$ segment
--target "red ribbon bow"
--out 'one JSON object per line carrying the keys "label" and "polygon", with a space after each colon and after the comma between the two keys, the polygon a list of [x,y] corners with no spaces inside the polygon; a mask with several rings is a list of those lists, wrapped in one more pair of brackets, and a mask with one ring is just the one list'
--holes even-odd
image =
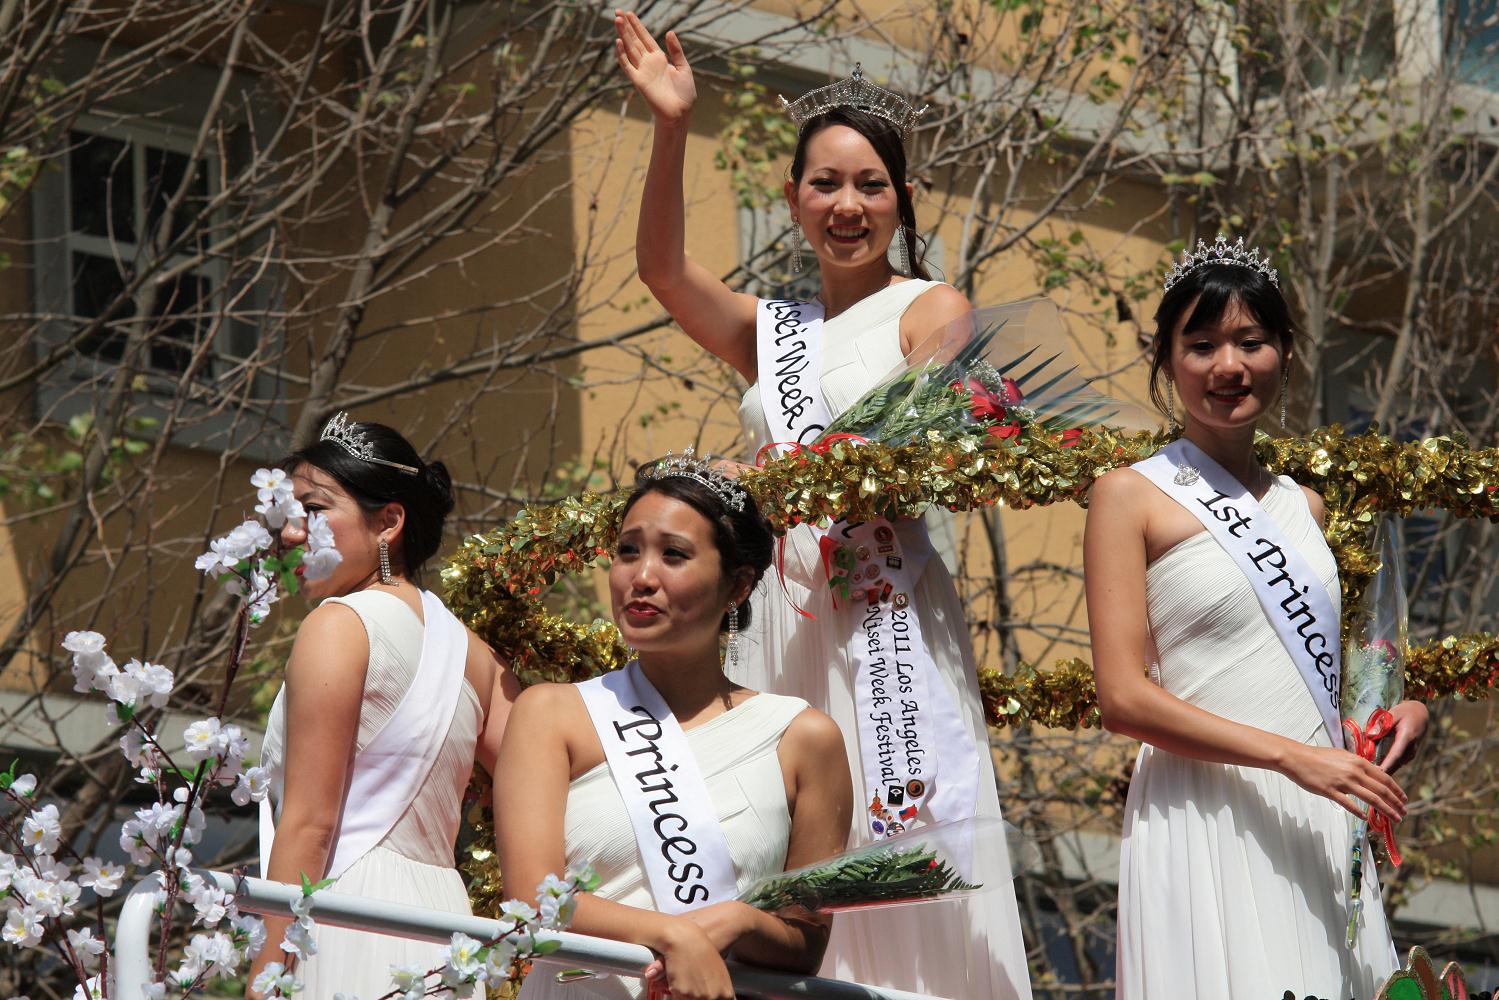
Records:
{"label": "red ribbon bow", "polygon": [[[763,466],[768,458],[785,457],[796,457],[802,461],[806,460],[804,451],[819,455],[826,454],[832,445],[841,441],[852,441],[858,443],[869,443],[868,439],[855,434],[845,433],[834,433],[808,446],[797,442],[770,442],[760,448],[755,457],[756,467]],[[792,597],[786,583],[784,572],[786,534],[782,534],[777,543],[776,565],[778,578],[787,601],[798,614],[807,619],[816,621],[816,616],[800,607]],[[822,552],[825,572],[831,577],[828,549],[823,545]],[[782,447],[791,449],[782,456],[774,456],[774,450]],[[829,541],[825,536],[823,542]]]}
{"label": "red ribbon bow", "polygon": [[[1389,711],[1379,707],[1371,715],[1363,730],[1351,718],[1343,720],[1343,727],[1347,735],[1350,750],[1367,761],[1374,763],[1378,741],[1394,732],[1395,719]],[[1396,868],[1403,862],[1394,834],[1393,824],[1388,816],[1369,805],[1366,818],[1369,828],[1380,836],[1390,861]]]}

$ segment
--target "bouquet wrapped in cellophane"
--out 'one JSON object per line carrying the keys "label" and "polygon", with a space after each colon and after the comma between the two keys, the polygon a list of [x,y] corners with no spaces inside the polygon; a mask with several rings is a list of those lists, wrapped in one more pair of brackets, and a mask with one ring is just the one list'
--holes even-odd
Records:
{"label": "bouquet wrapped in cellophane", "polygon": [[960,820],[934,823],[846,852],[828,860],[757,880],[740,894],[739,900],[770,913],[792,908],[826,912],[930,902],[983,891],[1012,876],[1003,850],[1007,827],[998,818],[974,816]]}
{"label": "bouquet wrapped in cellophane", "polygon": [[1007,441],[1037,430],[1075,437],[1082,428],[1103,425],[1140,429],[1157,426],[1158,420],[1136,405],[1116,400],[1090,387],[1065,347],[1067,336],[1055,304],[1040,298],[979,309],[941,328],[916,347],[908,359],[831,423],[819,441],[842,435],[898,447],[934,432],[947,441],[969,433]]}
{"label": "bouquet wrapped in cellophane", "polygon": [[[1402,700],[1408,644],[1407,600],[1401,576],[1396,532],[1388,517],[1378,525],[1375,547],[1379,554],[1380,567],[1366,589],[1344,650],[1341,705],[1347,748],[1373,762],[1382,762],[1393,734],[1394,719],[1388,710]],[[1353,948],[1362,911],[1363,845],[1371,823],[1383,841],[1387,855],[1396,867],[1402,862],[1388,819],[1370,808],[1368,818],[1354,820],[1350,865],[1350,896],[1346,946]]]}

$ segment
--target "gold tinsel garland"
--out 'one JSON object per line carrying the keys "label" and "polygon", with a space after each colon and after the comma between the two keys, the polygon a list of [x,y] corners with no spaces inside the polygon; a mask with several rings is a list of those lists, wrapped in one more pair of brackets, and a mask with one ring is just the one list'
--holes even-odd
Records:
{"label": "gold tinsel garland", "polygon": [[[918,515],[931,505],[959,511],[1000,504],[1019,510],[1064,501],[1084,503],[1087,486],[1105,471],[1147,458],[1168,440],[1160,434],[1123,435],[1102,429],[1069,439],[1030,429],[1002,444],[982,435],[953,441],[929,440],[898,448],[840,443],[822,452],[783,458],[742,474],[741,480],[778,535],[801,523]],[[584,570],[612,550],[625,491],[585,495],[542,507],[526,508],[502,528],[469,538],[442,571],[450,607],[514,666],[524,683],[582,680],[622,665],[628,656],[611,622],[576,623],[546,609],[542,599],[562,575]],[[1498,519],[1499,449],[1470,450],[1462,441],[1445,437],[1399,443],[1371,431],[1351,436],[1334,426],[1300,438],[1258,439],[1256,447],[1265,465],[1321,492],[1327,505],[1326,536],[1339,564],[1345,610],[1353,608],[1377,565],[1366,543],[1369,529],[1380,514],[1437,508],[1459,516]],[[996,726],[1029,723],[1056,728],[1096,727],[1099,719],[1091,666],[1075,657],[1043,670],[1024,664],[1009,675],[981,668],[978,678],[989,722]],[[1483,698],[1499,681],[1499,638],[1489,633],[1439,639],[1411,649],[1406,691],[1412,698]],[[503,891],[492,850],[487,787],[475,785],[469,818],[471,845],[466,865],[476,912],[495,912]]]}
{"label": "gold tinsel garland", "polygon": [[[1151,455],[1166,441],[1160,434],[1092,431],[1072,441],[1030,430],[1002,445],[978,436],[952,441],[929,440],[898,448],[838,442],[825,452],[782,458],[740,477],[778,534],[799,523],[918,515],[932,504],[957,511],[998,504],[1020,509],[1068,500],[1083,502],[1086,488],[1100,474]],[[541,599],[561,575],[585,569],[611,550],[624,491],[585,495],[547,506],[524,509],[504,527],[469,538],[443,571],[450,606],[514,665],[524,682],[581,680],[621,665],[627,654],[610,622],[579,624],[546,610]],[[1461,440],[1442,437],[1405,444],[1371,431],[1351,436],[1335,426],[1300,438],[1261,438],[1256,445],[1267,466],[1321,492],[1327,505],[1327,537],[1340,566],[1344,608],[1352,608],[1377,565],[1365,542],[1369,528],[1380,514],[1439,508],[1458,516],[1498,519],[1499,449],[1470,450]],[[1093,718],[1091,687],[1077,679],[1090,672],[1082,661],[1066,660],[1049,670],[1005,676],[981,670],[991,724],[1002,725],[1021,720],[1073,727]],[[1412,658],[1409,690],[1424,697],[1482,697],[1494,679],[1494,647],[1486,635],[1433,642]]]}

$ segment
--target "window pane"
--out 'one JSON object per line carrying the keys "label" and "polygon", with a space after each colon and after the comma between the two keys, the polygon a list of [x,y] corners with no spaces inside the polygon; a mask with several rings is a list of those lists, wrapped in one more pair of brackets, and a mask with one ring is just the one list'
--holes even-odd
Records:
{"label": "window pane", "polygon": [[1344,82],[1362,77],[1377,78],[1387,75],[1395,61],[1394,6],[1389,0],[1380,0],[1374,4],[1324,7],[1311,4],[1277,4],[1258,2],[1240,5],[1237,9],[1253,40],[1253,49],[1240,57],[1239,69],[1242,82],[1253,87],[1257,97],[1273,97],[1286,89],[1294,65],[1305,87],[1320,88],[1335,80]]}
{"label": "window pane", "polygon": [[73,229],[94,236],[129,242],[135,241],[133,176],[130,148],[127,142],[74,131],[70,136],[73,144],[69,162],[70,197]]}
{"label": "window pane", "polygon": [[[124,291],[125,281],[114,261],[108,258],[75,252],[72,256],[73,294],[73,312],[80,318],[100,316]],[[90,335],[79,347],[81,353],[109,361],[121,361],[125,342],[125,333],[106,328]],[[134,311],[128,307],[115,315],[115,323],[129,318]]]}
{"label": "window pane", "polygon": [[1447,33],[1449,58],[1456,61],[1456,76],[1462,82],[1492,89],[1499,89],[1499,0],[1443,0],[1443,27]]}
{"label": "window pane", "polygon": [[[150,350],[150,367],[163,371],[177,373],[186,371],[192,359],[193,351],[208,323],[199,315],[201,302],[207,297],[207,280],[190,273],[181,276],[171,285],[161,289],[155,312],[159,320],[154,329]],[[198,374],[208,378],[212,373],[212,364],[205,364]]]}
{"label": "window pane", "polygon": [[[147,218],[147,231],[153,231],[172,196],[176,193],[188,166],[189,157],[185,154],[147,146],[146,150]],[[201,165],[193,177],[187,198],[179,206],[173,220],[173,240],[177,239],[187,230],[207,199],[207,176]]]}

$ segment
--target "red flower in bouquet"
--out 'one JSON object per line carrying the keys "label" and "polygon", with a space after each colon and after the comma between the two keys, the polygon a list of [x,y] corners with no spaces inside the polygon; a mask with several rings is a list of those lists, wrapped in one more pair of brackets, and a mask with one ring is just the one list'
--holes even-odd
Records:
{"label": "red flower in bouquet", "polygon": [[1020,436],[1022,429],[1020,423],[1013,422],[1001,423],[989,427],[987,433],[998,440],[1004,440]]}
{"label": "red flower in bouquet", "polygon": [[1017,406],[1024,402],[1024,396],[1016,382],[1009,378],[1002,378],[1001,382],[1003,402],[1005,406]]}
{"label": "red flower in bouquet", "polygon": [[1005,401],[993,393],[978,378],[968,377],[962,381],[951,384],[954,391],[967,395],[969,407],[973,417],[978,420],[995,421],[1003,418],[1005,411]]}
{"label": "red flower in bouquet", "polygon": [[1081,438],[1083,432],[1081,428],[1069,428],[1061,432],[1059,439],[1059,443],[1060,447],[1071,447],[1077,444]]}

